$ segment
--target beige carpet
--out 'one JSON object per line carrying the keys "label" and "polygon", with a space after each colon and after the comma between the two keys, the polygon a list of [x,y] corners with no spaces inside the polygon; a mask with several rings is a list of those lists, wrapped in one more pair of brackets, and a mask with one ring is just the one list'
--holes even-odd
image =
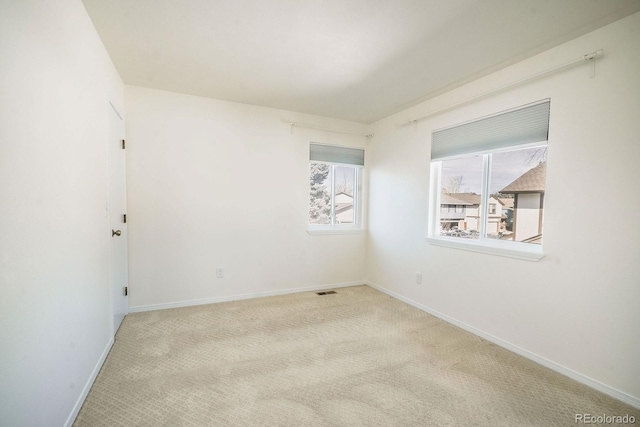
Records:
{"label": "beige carpet", "polygon": [[575,414],[610,415],[633,415],[639,423],[639,411],[366,286],[355,286],[322,297],[313,292],[134,314],[127,315],[116,337],[116,341],[77,418],[75,426],[243,426],[531,426],[574,425]]}

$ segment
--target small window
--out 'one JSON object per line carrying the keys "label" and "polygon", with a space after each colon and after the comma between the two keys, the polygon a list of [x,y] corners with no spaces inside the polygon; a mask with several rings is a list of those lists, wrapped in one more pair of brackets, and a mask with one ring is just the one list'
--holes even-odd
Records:
{"label": "small window", "polygon": [[312,143],[310,151],[310,175],[309,224],[310,230],[340,230],[362,228],[361,214],[362,170],[364,163],[364,150],[358,149],[322,145]]}
{"label": "small window", "polygon": [[[431,175],[432,182],[429,235],[431,243],[447,245],[448,241],[455,242],[455,247],[510,256],[508,251],[523,251],[534,256],[523,255],[524,259],[539,259],[542,255],[541,250],[530,250],[526,247],[541,247],[543,235],[544,196],[546,188],[547,137],[550,102],[546,101],[433,133]],[[462,203],[465,208],[464,214],[446,212],[443,208]]]}

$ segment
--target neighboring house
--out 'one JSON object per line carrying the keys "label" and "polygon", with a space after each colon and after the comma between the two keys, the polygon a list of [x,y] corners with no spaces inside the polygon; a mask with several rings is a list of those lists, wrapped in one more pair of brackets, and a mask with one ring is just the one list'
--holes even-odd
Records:
{"label": "neighboring house", "polygon": [[546,172],[546,162],[543,162],[526,172],[499,192],[503,194],[514,194],[513,221],[513,240],[518,241],[525,241],[531,243],[541,243],[542,237],[542,227]]}
{"label": "neighboring house", "polygon": [[452,194],[446,193],[442,193],[440,203],[441,203],[440,222],[440,228],[443,230],[448,230],[456,228],[459,229],[466,229],[466,223],[465,219],[467,207],[471,205],[471,204],[456,197],[457,193]]}
{"label": "neighboring house", "polygon": [[[461,230],[474,230],[478,231],[480,228],[480,209],[481,195],[474,193],[442,193],[440,203],[441,207],[440,218],[442,230],[448,230],[454,228]],[[503,203],[492,195],[489,199],[488,224],[487,234],[496,234],[501,231],[502,209]]]}
{"label": "neighboring house", "polygon": [[354,223],[354,210],[353,197],[347,193],[341,192],[335,195],[335,200],[336,204],[335,208],[336,222],[341,224]]}

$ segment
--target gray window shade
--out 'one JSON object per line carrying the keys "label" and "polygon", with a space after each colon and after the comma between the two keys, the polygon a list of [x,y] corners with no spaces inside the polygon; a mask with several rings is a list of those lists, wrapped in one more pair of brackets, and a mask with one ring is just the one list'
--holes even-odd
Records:
{"label": "gray window shade", "polygon": [[449,128],[432,132],[432,143],[431,156],[433,160],[476,152],[487,151],[530,143],[546,141],[548,136],[550,100],[545,101],[530,105],[524,107]]}
{"label": "gray window shade", "polygon": [[349,148],[310,143],[310,161],[316,161],[347,164],[352,165],[364,166],[364,149]]}

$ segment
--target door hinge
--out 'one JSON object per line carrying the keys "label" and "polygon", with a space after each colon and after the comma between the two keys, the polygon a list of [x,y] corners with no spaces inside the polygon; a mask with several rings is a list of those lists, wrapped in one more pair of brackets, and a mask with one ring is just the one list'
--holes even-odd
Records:
{"label": "door hinge", "polygon": [[127,215],[125,214],[123,214],[123,223],[127,223]]}
{"label": "door hinge", "polygon": [[125,139],[122,139],[121,141],[122,147],[120,148],[124,149],[126,148],[126,144]]}
{"label": "door hinge", "polygon": [[125,287],[124,286],[123,291],[124,296],[128,296],[128,287]]}

